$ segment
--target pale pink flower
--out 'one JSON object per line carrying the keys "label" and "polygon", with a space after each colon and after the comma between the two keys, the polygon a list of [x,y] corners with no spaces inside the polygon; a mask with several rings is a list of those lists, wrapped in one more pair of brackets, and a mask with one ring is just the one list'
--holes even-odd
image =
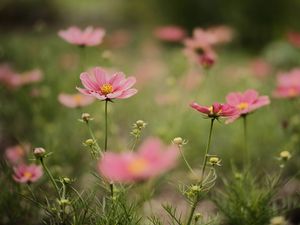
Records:
{"label": "pale pink flower", "polygon": [[102,175],[109,180],[119,182],[127,182],[142,181],[154,177],[163,173],[169,170],[175,166],[178,155],[178,149],[173,145],[167,147],[166,148],[158,138],[148,138],[140,147],[136,153],[131,151],[120,153],[116,153],[108,152],[104,153],[103,157],[99,163],[99,170]]}
{"label": "pale pink flower", "polygon": [[100,67],[95,67],[92,72],[92,75],[86,72],[81,73],[80,78],[82,83],[85,88],[77,88],[82,94],[94,97],[101,100],[122,99],[128,98],[136,94],[138,90],[131,88],[136,82],[136,78],[132,77],[125,78],[125,75],[121,72],[114,73],[113,75],[110,75]]}
{"label": "pale pink flower", "polygon": [[105,34],[105,30],[101,28],[94,28],[90,26],[82,30],[75,26],[71,26],[73,27],[70,27],[66,30],[62,30],[58,32],[58,34],[61,38],[70,43],[75,45],[82,46],[94,46],[99,45],[102,41]]}
{"label": "pale pink flower", "polygon": [[259,58],[252,61],[250,67],[254,75],[259,78],[262,78],[270,74],[272,70],[272,68],[270,64],[263,59],[262,59]]}
{"label": "pale pink flower", "polygon": [[186,34],[186,33],[182,27],[171,25],[169,26],[165,26],[159,27],[154,30],[154,36],[161,40],[171,42],[179,42],[183,40],[185,38]]}
{"label": "pale pink flower", "polygon": [[238,110],[238,114],[235,115],[226,122],[233,122],[233,121],[240,117],[248,114],[254,111],[259,108],[267,105],[270,104],[270,100],[268,96],[259,96],[259,94],[256,90],[250,89],[248,91],[247,89],[244,93],[238,92],[233,92],[229,93],[226,97],[226,100],[228,104],[234,107]]}
{"label": "pale pink flower", "polygon": [[94,102],[95,99],[92,97],[80,94],[72,94],[61,93],[58,97],[59,102],[63,105],[70,108],[76,108],[83,107],[89,105]]}
{"label": "pale pink flower", "polygon": [[15,85],[17,86],[21,86],[25,85],[39,82],[43,79],[43,75],[41,71],[42,70],[36,69],[33,70],[25,72],[18,76],[19,78],[14,82],[16,82]]}
{"label": "pale pink flower", "polygon": [[190,104],[191,107],[201,113],[205,116],[211,118],[217,118],[222,117],[226,118],[236,115],[237,111],[234,107],[227,104],[214,103],[212,106],[204,106],[200,105],[195,102],[194,102]]}
{"label": "pale pink flower", "polygon": [[276,89],[273,94],[275,96],[273,97],[284,98],[292,98],[299,97],[300,95],[300,68],[296,68],[298,69],[293,69],[293,70],[287,73],[284,73],[278,76],[277,79],[277,85]]}
{"label": "pale pink flower", "polygon": [[5,152],[5,156],[8,161],[12,164],[14,165],[24,161],[24,157],[25,157],[26,153],[25,149],[22,146],[18,145],[14,145],[16,146],[11,146],[7,148],[6,148]]}
{"label": "pale pink flower", "polygon": [[293,45],[298,48],[300,47],[300,33],[296,32],[289,32],[287,35],[288,41]]}
{"label": "pale pink flower", "polygon": [[43,172],[42,167],[34,164],[27,165],[23,164],[13,168],[14,172],[13,178],[16,182],[23,183],[31,183],[37,181],[43,174]]}

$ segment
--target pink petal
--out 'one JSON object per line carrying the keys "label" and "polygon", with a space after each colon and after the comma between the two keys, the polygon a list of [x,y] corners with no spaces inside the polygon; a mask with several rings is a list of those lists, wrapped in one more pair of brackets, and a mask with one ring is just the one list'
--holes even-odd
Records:
{"label": "pink petal", "polygon": [[119,96],[117,97],[120,99],[125,99],[130,97],[134,95],[138,92],[136,89],[130,89],[125,91]]}

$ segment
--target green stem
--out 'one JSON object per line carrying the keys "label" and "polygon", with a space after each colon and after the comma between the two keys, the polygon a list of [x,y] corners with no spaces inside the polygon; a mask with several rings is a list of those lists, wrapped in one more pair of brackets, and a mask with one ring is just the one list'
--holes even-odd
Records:
{"label": "green stem", "polygon": [[114,186],[112,182],[110,182],[110,189],[112,200],[114,196]]}
{"label": "green stem", "polygon": [[195,175],[195,173],[188,162],[184,154],[183,153],[181,146],[178,146],[179,151],[187,167],[193,175],[194,173]]}
{"label": "green stem", "polygon": [[201,180],[200,184],[202,185],[202,182],[204,177],[207,161],[207,156],[209,152],[211,142],[211,138],[213,129],[213,126],[215,118],[212,118],[211,121],[210,129],[208,138],[206,148],[204,157],[203,161],[203,165],[201,175]]}
{"label": "green stem", "polygon": [[40,161],[42,166],[46,172],[50,179],[57,193],[59,199],[61,199],[59,189],[51,173],[45,164],[42,157],[41,159],[40,157]]}
{"label": "green stem", "polygon": [[29,183],[27,183],[28,188],[34,200],[36,201],[37,199],[31,187],[31,184]]}
{"label": "green stem", "polygon": [[107,122],[108,118],[107,120],[108,115],[107,114],[107,110],[108,100],[105,100],[105,140],[104,149],[105,153],[107,150],[107,146],[108,132],[108,120]]}
{"label": "green stem", "polygon": [[[207,161],[207,157],[209,152],[211,141],[212,134],[213,128],[213,126],[215,118],[212,118],[211,121],[209,134],[206,147],[205,153],[203,161],[203,165],[201,173],[201,175],[200,185],[201,187],[204,179],[204,177]],[[191,225],[191,224],[195,210],[199,201],[199,196],[200,195],[196,196],[195,200],[192,206],[188,220],[187,225]]]}
{"label": "green stem", "polygon": [[247,135],[248,137],[247,132],[247,115],[244,115],[243,117],[243,121],[244,137],[244,148],[245,160],[244,158],[245,162],[245,165],[249,166],[248,165],[249,159],[248,146]]}
{"label": "green stem", "polygon": [[101,150],[100,146],[99,146],[94,134],[92,130],[88,121],[86,123],[91,137],[92,137],[93,140],[96,145],[96,146],[100,152],[101,154]]}

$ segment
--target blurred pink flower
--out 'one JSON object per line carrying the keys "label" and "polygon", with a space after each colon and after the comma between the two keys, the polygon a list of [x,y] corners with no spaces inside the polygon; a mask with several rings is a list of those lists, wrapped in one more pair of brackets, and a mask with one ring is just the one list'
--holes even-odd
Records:
{"label": "blurred pink flower", "polygon": [[216,55],[214,53],[210,52],[206,53],[202,53],[204,54],[200,55],[199,60],[200,63],[203,67],[208,69],[213,66],[216,60]]}
{"label": "blurred pink flower", "polygon": [[288,41],[293,45],[298,48],[300,47],[300,33],[296,32],[289,32],[287,35]]}
{"label": "blurred pink flower", "polygon": [[121,182],[125,182],[142,181],[156,176],[161,174],[174,167],[179,153],[176,147],[172,145],[167,147],[164,146],[161,141],[157,138],[148,138],[147,141],[146,139],[136,153],[131,151],[120,153],[114,153],[108,152],[104,153],[103,157],[99,163],[99,170],[102,175],[108,179],[112,181]]}
{"label": "blurred pink flower", "polygon": [[16,89],[22,86],[38,82],[42,80],[43,76],[42,72],[40,70],[36,69],[22,73],[23,74],[20,74],[12,70],[9,66],[5,65],[1,65],[3,66],[0,66],[0,82],[6,86],[7,87],[12,89]]}
{"label": "blurred pink flower", "polygon": [[58,97],[59,102],[63,105],[70,108],[76,108],[83,107],[89,105],[94,102],[95,99],[92,97],[80,94],[72,94],[61,93]]}
{"label": "blurred pink flower", "polygon": [[19,164],[19,163],[24,161],[24,156],[26,155],[26,151],[25,150],[22,146],[18,145],[14,145],[16,146],[11,146],[7,148],[6,148],[5,152],[5,156],[8,161],[12,164],[14,165]]}
{"label": "blurred pink flower", "polygon": [[85,72],[81,73],[80,78],[82,83],[85,88],[76,88],[85,95],[92,96],[96,98],[101,100],[122,99],[128,98],[136,94],[138,90],[130,88],[136,83],[136,78],[132,77],[125,78],[125,75],[121,72],[115,73],[112,75],[110,75],[100,67],[95,67],[93,70],[93,78],[89,73]]}
{"label": "blurred pink flower", "polygon": [[214,103],[212,106],[204,106],[200,105],[195,102],[194,102],[190,104],[191,107],[196,110],[208,117],[212,118],[227,117],[231,117],[235,115],[236,115],[237,111],[235,108],[227,104]]}
{"label": "blurred pink flower", "polygon": [[229,105],[234,107],[238,110],[238,114],[235,115],[227,120],[227,124],[234,121],[238,118],[242,116],[252,112],[259,108],[264,106],[270,104],[270,100],[268,96],[259,96],[258,92],[256,90],[250,89],[248,91],[247,89],[244,93],[238,92],[233,92],[229,93],[226,97],[226,100]]}
{"label": "blurred pink flower", "polygon": [[34,164],[27,165],[23,164],[13,168],[14,169],[14,173],[13,178],[16,182],[23,183],[31,183],[36,181],[43,175],[43,171],[41,166],[38,166]]}
{"label": "blurred pink flower", "polygon": [[255,76],[259,78],[262,78],[270,74],[272,70],[272,68],[270,64],[263,59],[262,59],[259,58],[252,61],[250,67]]}
{"label": "blurred pink flower", "polygon": [[62,30],[58,32],[58,34],[61,38],[70,43],[75,45],[82,46],[94,46],[99,45],[102,41],[105,34],[105,30],[101,28],[94,28],[90,26],[84,29],[85,30],[79,30],[81,29],[75,26],[72,26],[65,30]]}
{"label": "blurred pink flower", "polygon": [[154,30],[154,36],[161,40],[171,42],[179,42],[183,40],[185,38],[186,34],[186,33],[182,27],[171,25],[169,26],[165,26],[159,27]]}
{"label": "blurred pink flower", "polygon": [[287,73],[282,74],[277,77],[277,85],[276,89],[273,94],[275,96],[273,97],[282,98],[292,98],[299,97],[300,95],[300,68],[296,68],[298,69],[293,69],[293,70]]}

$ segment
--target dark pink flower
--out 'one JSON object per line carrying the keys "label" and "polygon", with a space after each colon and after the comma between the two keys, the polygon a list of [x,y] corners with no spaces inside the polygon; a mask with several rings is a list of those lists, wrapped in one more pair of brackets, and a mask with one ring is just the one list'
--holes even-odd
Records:
{"label": "dark pink flower", "polygon": [[127,182],[142,181],[156,176],[161,174],[174,167],[178,156],[178,152],[177,147],[173,145],[165,147],[159,139],[155,138],[148,138],[140,147],[137,152],[127,151],[129,152],[118,153],[106,152],[103,156],[99,163],[99,170],[102,175],[106,178],[112,181],[121,182]]}
{"label": "dark pink flower", "polygon": [[194,102],[195,103],[190,104],[191,107],[206,116],[212,118],[226,117],[230,117],[236,115],[237,111],[235,108],[227,104],[214,103],[212,106],[203,106],[198,104]]}
{"label": "dark pink flower", "polygon": [[300,33],[296,32],[289,32],[287,35],[288,41],[293,45],[298,48],[300,47]]}
{"label": "dark pink flower", "polygon": [[95,97],[96,98],[102,100],[119,99],[123,99],[128,98],[136,94],[138,90],[130,88],[136,83],[136,78],[132,77],[125,78],[125,75],[121,72],[115,73],[112,75],[110,75],[101,68],[96,66],[93,70],[93,76],[86,72],[80,74],[80,78],[82,83],[85,88],[77,88],[82,94]]}
{"label": "dark pink flower", "polygon": [[70,108],[76,108],[83,107],[89,105],[94,102],[95,99],[93,97],[80,94],[70,94],[61,93],[58,97],[59,102],[63,105]]}
{"label": "dark pink flower", "polygon": [[72,44],[80,46],[94,46],[99,45],[102,41],[105,34],[105,30],[101,28],[94,28],[90,26],[81,31],[77,26],[73,26],[71,27],[70,27],[66,30],[62,30],[58,32],[58,35],[66,41]]}
{"label": "dark pink flower", "polygon": [[178,26],[162,26],[164,27],[159,27],[155,29],[154,34],[155,36],[161,40],[171,42],[179,42],[183,40],[184,37],[185,39],[186,33],[183,28],[182,28]]}
{"label": "dark pink flower", "polygon": [[23,183],[31,183],[36,181],[43,175],[43,171],[41,166],[38,166],[34,164],[28,165],[22,164],[18,166],[13,168],[14,169],[14,173],[13,178],[16,182]]}
{"label": "dark pink flower", "polygon": [[247,89],[244,93],[238,92],[233,92],[229,93],[226,97],[226,100],[229,105],[234,107],[238,110],[238,114],[237,114],[228,120],[227,122],[232,122],[238,118],[249,113],[254,111],[259,108],[264,106],[270,104],[270,100],[268,96],[259,96],[258,92],[256,90],[250,89],[248,91]]}
{"label": "dark pink flower", "polygon": [[295,69],[291,71],[290,72],[282,74],[277,77],[277,85],[276,89],[273,94],[275,96],[273,97],[282,98],[292,98],[299,97],[300,95],[300,69]]}

